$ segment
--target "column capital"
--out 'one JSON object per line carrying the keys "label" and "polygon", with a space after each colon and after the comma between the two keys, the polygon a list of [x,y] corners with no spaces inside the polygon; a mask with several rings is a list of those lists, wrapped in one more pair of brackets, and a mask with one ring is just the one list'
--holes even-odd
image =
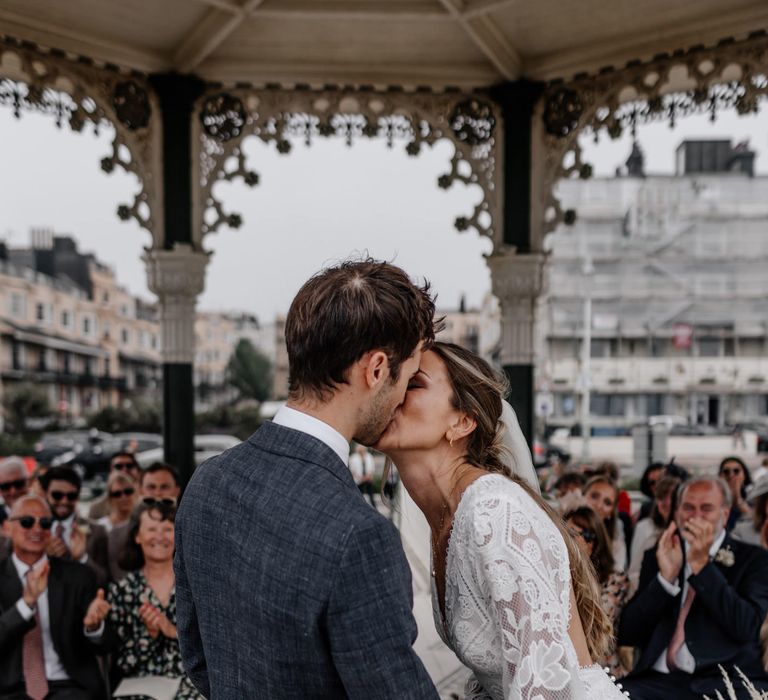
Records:
{"label": "column capital", "polygon": [[195,339],[194,333],[196,300],[205,287],[205,271],[210,258],[210,253],[193,250],[190,245],[176,243],[173,249],[147,250],[142,258],[146,266],[149,289],[157,295],[159,300],[161,331],[161,356],[165,364],[193,364]]}
{"label": "column capital", "polygon": [[491,272],[492,290],[503,308],[506,303],[517,303],[523,298],[535,299],[542,292],[544,267],[546,260],[546,255],[542,253],[518,254],[511,252],[498,253],[487,257],[487,262]]}
{"label": "column capital", "polygon": [[516,254],[510,251],[488,256],[487,260],[491,273],[492,291],[499,301],[501,312],[501,361],[504,366],[517,365],[534,365],[534,332],[536,300],[542,290],[544,265],[546,256],[540,253],[528,254]]}

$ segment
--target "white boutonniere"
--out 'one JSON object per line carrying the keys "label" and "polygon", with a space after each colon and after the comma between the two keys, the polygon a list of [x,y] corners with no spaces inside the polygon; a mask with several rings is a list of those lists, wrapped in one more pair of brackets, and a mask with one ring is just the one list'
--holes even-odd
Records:
{"label": "white boutonniere", "polygon": [[734,565],[735,561],[735,557],[733,552],[728,545],[724,548],[721,548],[716,554],[714,559],[716,563],[720,564],[725,567],[730,567]]}

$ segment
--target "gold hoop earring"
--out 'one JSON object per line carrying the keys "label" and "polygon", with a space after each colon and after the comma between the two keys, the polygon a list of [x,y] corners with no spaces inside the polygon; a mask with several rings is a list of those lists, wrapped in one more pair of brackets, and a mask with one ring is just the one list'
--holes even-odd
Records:
{"label": "gold hoop earring", "polygon": [[450,437],[449,446],[451,447],[453,446],[454,436],[452,435],[451,439]]}

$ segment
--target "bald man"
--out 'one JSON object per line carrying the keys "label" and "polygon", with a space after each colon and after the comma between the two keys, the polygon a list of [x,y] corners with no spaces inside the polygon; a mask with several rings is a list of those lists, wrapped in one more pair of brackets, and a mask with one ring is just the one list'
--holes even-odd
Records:
{"label": "bald man", "polygon": [[35,495],[27,495],[16,500],[3,527],[12,544],[12,553],[0,566],[0,697],[9,700],[106,700],[107,692],[94,654],[107,652],[114,638],[104,625],[109,609],[101,591],[97,593],[96,577],[92,570],[80,563],[47,557],[46,550],[51,536],[52,514],[45,500]]}

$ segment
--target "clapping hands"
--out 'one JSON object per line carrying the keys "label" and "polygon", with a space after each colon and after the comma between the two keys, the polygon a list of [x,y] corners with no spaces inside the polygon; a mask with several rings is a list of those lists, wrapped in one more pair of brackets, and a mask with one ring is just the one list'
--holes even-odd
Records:
{"label": "clapping hands", "polygon": [[672,522],[662,534],[659,540],[656,552],[656,557],[660,573],[665,580],[672,584],[676,584],[683,562],[683,553],[676,523]]}
{"label": "clapping hands", "polygon": [[34,608],[38,599],[46,589],[47,585],[50,568],[50,563],[47,561],[37,568],[30,569],[26,575],[23,590],[23,597],[24,601],[30,608]]}
{"label": "clapping hands", "polygon": [[85,616],[83,623],[88,632],[95,632],[104,621],[112,606],[105,600],[104,590],[100,588],[97,593],[96,598],[91,602]]}
{"label": "clapping hands", "polygon": [[159,634],[172,639],[177,639],[177,633],[176,628],[161,611],[145,599],[139,609],[139,614],[147,629],[149,634],[153,639],[157,638]]}

